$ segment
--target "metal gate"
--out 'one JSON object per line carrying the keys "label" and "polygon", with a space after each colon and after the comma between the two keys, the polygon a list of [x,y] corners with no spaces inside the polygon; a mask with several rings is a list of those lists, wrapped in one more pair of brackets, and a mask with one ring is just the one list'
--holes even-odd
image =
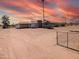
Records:
{"label": "metal gate", "polygon": [[79,32],[57,32],[57,45],[58,45],[68,48],[72,49],[76,51],[79,51]]}

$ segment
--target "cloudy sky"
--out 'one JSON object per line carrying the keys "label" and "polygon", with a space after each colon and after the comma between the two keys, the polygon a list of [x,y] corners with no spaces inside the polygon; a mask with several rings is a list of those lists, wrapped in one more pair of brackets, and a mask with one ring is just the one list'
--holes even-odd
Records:
{"label": "cloudy sky", "polygon": [[[22,18],[30,17],[35,18],[33,17],[41,18],[42,16],[42,1],[40,0],[0,0],[0,16],[4,15],[8,15],[14,17],[24,17]],[[79,0],[45,0],[45,10],[44,8],[45,12],[45,15],[47,19],[47,20],[54,21],[63,21],[63,17],[70,17],[75,15],[79,15]]]}

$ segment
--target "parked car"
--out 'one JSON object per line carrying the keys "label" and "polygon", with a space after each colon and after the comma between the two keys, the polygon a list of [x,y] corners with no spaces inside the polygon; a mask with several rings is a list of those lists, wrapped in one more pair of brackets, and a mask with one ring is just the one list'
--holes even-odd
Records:
{"label": "parked car", "polygon": [[53,26],[51,22],[47,21],[45,22],[43,22],[42,27],[48,29],[53,29]]}

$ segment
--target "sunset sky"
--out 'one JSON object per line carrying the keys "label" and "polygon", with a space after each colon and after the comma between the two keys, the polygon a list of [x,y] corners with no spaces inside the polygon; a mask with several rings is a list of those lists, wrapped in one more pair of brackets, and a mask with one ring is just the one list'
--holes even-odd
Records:
{"label": "sunset sky", "polygon": [[[20,18],[18,17],[25,18],[27,20],[26,18],[28,17],[40,19],[42,18],[42,1],[40,0],[0,0],[0,16],[4,15],[8,15],[12,17],[15,17]],[[64,18],[62,17],[66,17],[69,18],[70,17],[71,18],[73,16],[78,16],[79,14],[79,0],[45,0],[45,10],[44,8],[45,12],[45,15],[47,20],[54,21],[63,21]],[[23,20],[22,18],[21,20]]]}

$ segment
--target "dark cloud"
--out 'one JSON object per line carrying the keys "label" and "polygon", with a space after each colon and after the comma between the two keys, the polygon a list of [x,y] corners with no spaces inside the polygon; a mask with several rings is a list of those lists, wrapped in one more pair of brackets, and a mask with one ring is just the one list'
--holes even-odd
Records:
{"label": "dark cloud", "polygon": [[8,9],[17,11],[18,12],[25,13],[30,11],[25,9],[25,8],[13,5],[10,5],[6,3],[2,2],[1,1],[0,6]]}

